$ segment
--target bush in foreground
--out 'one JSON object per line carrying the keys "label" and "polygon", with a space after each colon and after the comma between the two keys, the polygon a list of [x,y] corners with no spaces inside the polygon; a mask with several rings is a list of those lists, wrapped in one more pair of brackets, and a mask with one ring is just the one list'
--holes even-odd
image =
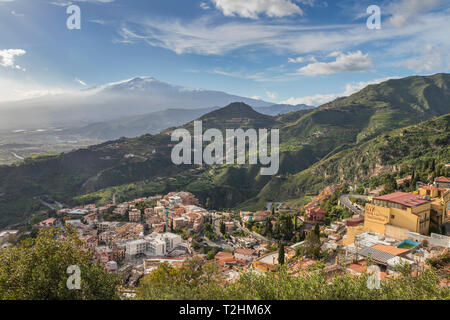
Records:
{"label": "bush in foreground", "polygon": [[367,285],[368,275],[358,277],[347,274],[338,275],[328,279],[325,273],[321,270],[309,273],[301,273],[296,277],[289,275],[284,268],[272,273],[261,274],[253,273],[246,273],[233,283],[224,285],[216,266],[212,263],[203,265],[195,258],[179,269],[166,264],[162,265],[142,280],[139,290],[138,299],[159,300],[163,299],[170,300],[176,299],[199,300],[207,299],[228,300],[342,300],[411,300],[421,300],[450,299],[450,289],[439,287],[440,280],[433,269],[425,270],[419,277],[412,277],[410,272],[405,272],[396,279],[382,280],[380,289],[370,290]]}
{"label": "bush in foreground", "polygon": [[[85,252],[75,234],[70,233],[64,238],[58,237],[58,230],[48,230],[40,233],[35,239],[26,239],[16,246],[9,247],[0,251],[0,300],[46,300],[117,299],[116,289],[121,280],[116,276],[105,272],[103,267],[93,262],[91,254]],[[80,267],[81,288],[77,290],[68,290],[67,281],[70,276],[67,272],[67,268],[73,265]]]}

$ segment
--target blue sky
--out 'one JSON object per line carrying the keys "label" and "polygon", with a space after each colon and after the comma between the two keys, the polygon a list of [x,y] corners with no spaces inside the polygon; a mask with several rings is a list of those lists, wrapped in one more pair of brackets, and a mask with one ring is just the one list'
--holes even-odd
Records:
{"label": "blue sky", "polygon": [[[318,104],[352,93],[368,84],[390,78],[448,72],[450,68],[450,2],[446,0],[405,0],[391,1],[359,0],[337,1],[302,0],[79,0],[0,0],[0,101],[26,98],[75,90],[140,76],[151,76],[166,82],[190,87],[224,91],[229,93],[276,102]],[[66,8],[73,3],[81,8],[81,30],[69,30],[66,26],[67,15]],[[366,11],[369,5],[378,5],[381,9],[381,29],[369,29],[365,23],[370,15]]]}

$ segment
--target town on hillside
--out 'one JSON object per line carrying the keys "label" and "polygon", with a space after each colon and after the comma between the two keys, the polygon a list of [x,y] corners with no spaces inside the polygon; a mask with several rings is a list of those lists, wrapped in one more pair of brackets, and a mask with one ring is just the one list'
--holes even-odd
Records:
{"label": "town on hillside", "polygon": [[[209,210],[209,199],[203,208],[194,194],[183,191],[97,206],[93,204],[58,210],[55,215],[34,225],[32,231],[4,230],[0,232],[1,247],[7,247],[41,229],[55,228],[75,231],[85,250],[92,252],[95,260],[104,266],[105,271],[121,275],[127,294],[133,296],[141,278],[150,273],[164,262],[178,268],[193,256],[217,264],[226,281],[232,282],[246,272],[271,272],[283,264],[292,276],[320,268],[331,276],[340,273],[349,273],[356,276],[364,274],[371,263],[379,266],[381,279],[399,276],[398,265],[409,264],[414,275],[429,267],[429,262],[450,257],[450,177],[437,177],[432,184],[418,183],[415,192],[396,191],[379,196],[380,190],[360,190],[352,193],[346,185],[327,186],[299,210],[294,210],[281,203],[268,203],[264,211],[221,211]],[[448,263],[440,272],[442,286],[449,286],[449,267]],[[408,176],[395,182],[399,185],[412,178]]]}

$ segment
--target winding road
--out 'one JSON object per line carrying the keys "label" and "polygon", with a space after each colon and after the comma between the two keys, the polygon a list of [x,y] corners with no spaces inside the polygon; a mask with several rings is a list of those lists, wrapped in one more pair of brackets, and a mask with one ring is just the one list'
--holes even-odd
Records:
{"label": "winding road", "polygon": [[340,204],[352,212],[352,213],[357,214],[364,216],[364,210],[362,210],[356,205],[352,203],[349,199],[349,197],[351,197],[368,201],[370,197],[361,195],[344,194],[346,195],[341,195],[339,199]]}

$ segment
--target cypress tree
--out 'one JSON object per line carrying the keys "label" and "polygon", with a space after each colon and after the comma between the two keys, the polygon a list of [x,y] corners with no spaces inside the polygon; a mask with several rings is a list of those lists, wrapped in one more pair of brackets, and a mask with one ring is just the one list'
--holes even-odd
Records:
{"label": "cypress tree", "polygon": [[318,223],[316,223],[314,231],[316,234],[316,235],[320,237],[320,228]]}
{"label": "cypress tree", "polygon": [[269,217],[266,221],[266,234],[271,236],[272,234],[272,223],[270,218]]}
{"label": "cypress tree", "polygon": [[224,234],[226,233],[226,229],[225,224],[222,220],[220,223],[220,231],[223,235]]}
{"label": "cypress tree", "polygon": [[279,245],[278,259],[279,265],[284,265],[285,261],[285,255],[284,244],[280,242]]}

